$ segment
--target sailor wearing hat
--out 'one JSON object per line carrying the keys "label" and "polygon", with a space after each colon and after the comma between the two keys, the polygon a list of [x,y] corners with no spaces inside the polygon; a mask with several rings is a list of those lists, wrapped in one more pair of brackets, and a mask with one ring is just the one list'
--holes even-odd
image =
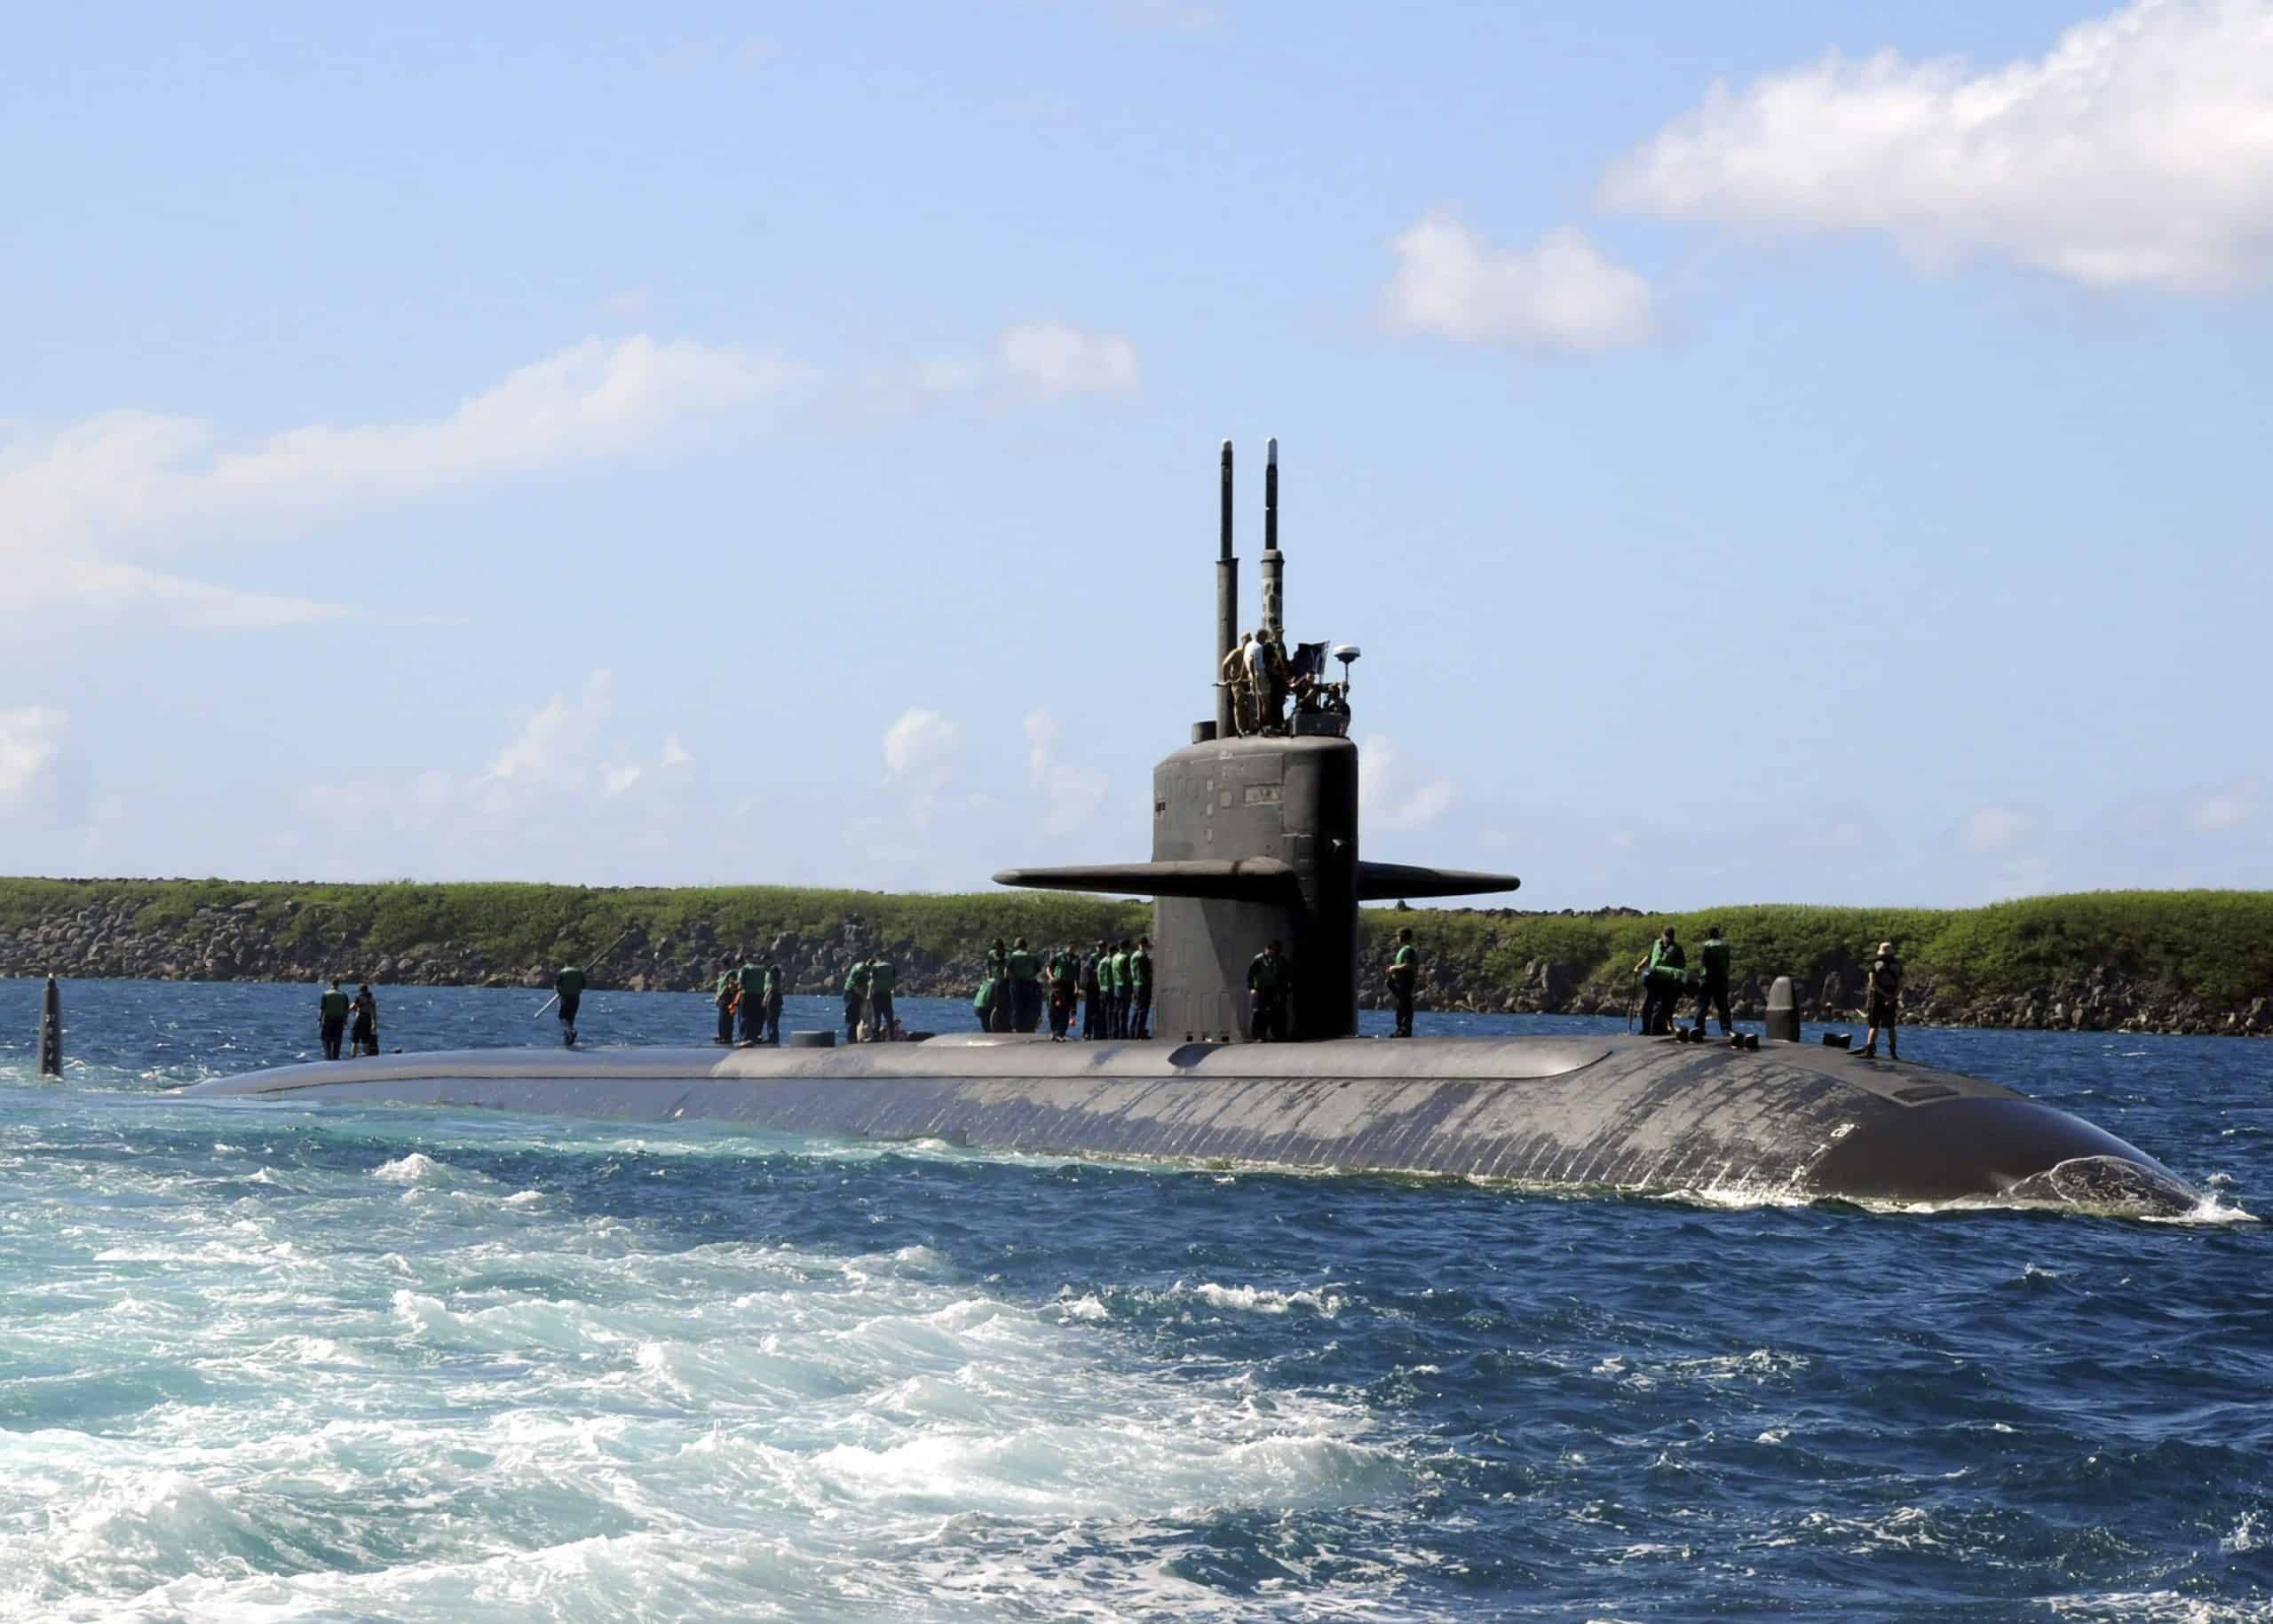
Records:
{"label": "sailor wearing hat", "polygon": [[1902,971],[1891,941],[1881,941],[1867,978],[1867,1029],[1865,1044],[1858,1053],[1874,1058],[1878,1036],[1881,1026],[1885,1029],[1889,1059],[1897,1059],[1897,1023]]}

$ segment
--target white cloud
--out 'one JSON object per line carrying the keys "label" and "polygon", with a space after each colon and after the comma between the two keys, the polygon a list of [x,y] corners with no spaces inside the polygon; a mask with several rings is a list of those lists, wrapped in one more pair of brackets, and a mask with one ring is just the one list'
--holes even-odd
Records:
{"label": "white cloud", "polygon": [[1468,343],[1509,345],[1532,350],[1593,351],[1642,343],[1652,329],[1652,296],[1645,279],[1604,257],[1580,231],[1567,226],[1549,232],[1526,249],[1496,246],[1450,215],[1431,214],[1397,235],[1390,245],[1399,263],[1382,295],[1382,318],[1394,331],[1441,337]]}
{"label": "white cloud", "polygon": [[0,811],[14,811],[33,800],[53,771],[60,757],[68,717],[64,711],[47,706],[32,706],[0,710]]}
{"label": "white cloud", "polygon": [[591,340],[519,369],[440,421],[340,429],[317,424],[277,434],[261,444],[218,457],[202,477],[213,497],[305,509],[424,494],[452,485],[582,456],[634,450],[688,421],[788,389],[801,375],[785,363],[753,353],[639,335],[616,342]]}
{"label": "white cloud", "polygon": [[[154,557],[210,552],[225,542],[294,537],[329,519],[568,463],[634,454],[682,439],[694,425],[812,391],[810,369],[760,353],[641,336],[587,341],[516,370],[440,417],[363,424],[312,424],[261,437],[233,437],[201,420],[128,410],[105,413],[45,433],[0,439],[0,619],[61,605],[110,611],[131,606],[162,622],[212,627],[267,627],[343,617],[345,606],[286,595],[243,591],[154,566]],[[1049,399],[1136,393],[1140,375],[1134,345],[1125,337],[1040,322],[1004,329],[990,360],[946,355],[879,370],[851,386],[867,404],[897,408],[1010,392]]]}
{"label": "white cloud", "polygon": [[2026,812],[2006,807],[1992,805],[1977,809],[1960,820],[1953,835],[1958,844],[1964,851],[1979,856],[2009,851],[2035,829],[2035,820]]}
{"label": "white cloud", "polygon": [[677,733],[666,735],[661,748],[661,761],[663,767],[671,768],[693,764],[695,757]]}
{"label": "white cloud", "polygon": [[608,718],[612,700],[612,674],[603,668],[590,672],[581,697],[575,700],[557,693],[522,723],[517,733],[491,761],[484,776],[487,780],[543,787],[574,784],[582,772],[590,741]]}
{"label": "white cloud", "polygon": [[2256,820],[2262,786],[2258,780],[2246,780],[2218,788],[2203,795],[2189,807],[2184,817],[2188,827],[2199,834],[2222,834],[2245,826]]}
{"label": "white cloud", "polygon": [[287,535],[326,517],[571,460],[634,451],[690,423],[793,388],[802,374],[766,356],[640,336],[614,342],[590,341],[517,370],[440,419],[343,427],[316,424],[239,443],[202,421],[135,412],[111,412],[0,450],[0,561],[11,576],[0,614],[63,601],[107,607],[136,603],[194,625],[273,625],[340,615],[339,606],[213,585],[148,568],[130,555],[177,550],[216,538]]}
{"label": "white cloud", "polygon": [[1062,836],[1076,830],[1094,813],[1105,796],[1109,784],[1104,772],[1064,761],[1056,754],[1063,726],[1056,716],[1046,709],[1035,709],[1025,718],[1024,730],[1028,748],[1029,786],[1041,794],[1043,805],[1040,828],[1045,835]]}
{"label": "white cloud", "polygon": [[1984,70],[1955,59],[1911,61],[1890,51],[1858,61],[1833,53],[1813,64],[1767,75],[1736,91],[1716,83],[1702,102],[1612,169],[1603,191],[1609,204],[1667,217],[1774,228],[1850,230],[1886,234],[1913,257],[1931,263],[1971,251],[1994,252],[2092,286],[2194,290],[2258,284],[2273,270],[2273,9],[2261,0],[2140,0],[2110,16],[2070,28],[2043,57]]}
{"label": "white cloud", "polygon": [[1416,830],[1431,823],[1449,807],[1456,796],[1457,784],[1452,778],[1440,775],[1413,782],[1414,772],[1391,738],[1376,733],[1363,740],[1360,753],[1360,816],[1363,826],[1393,832]]}
{"label": "white cloud", "polygon": [[595,669],[577,692],[555,693],[514,723],[508,737],[483,766],[462,773],[440,766],[313,785],[301,796],[301,806],[323,844],[328,874],[370,875],[438,860],[449,874],[506,877],[584,877],[598,852],[620,874],[623,860],[665,860],[677,857],[708,822],[687,795],[689,755],[674,756],[668,740],[659,760],[643,761],[613,729],[613,678],[606,669]]}
{"label": "white cloud", "polygon": [[1018,388],[1049,398],[1089,394],[1124,398],[1136,395],[1142,384],[1136,346],[1129,338],[1116,334],[1085,332],[1059,323],[1044,321],[1012,326],[998,336],[997,360],[1003,374]]}
{"label": "white cloud", "polygon": [[887,783],[907,783],[934,778],[950,767],[960,746],[960,725],[938,713],[923,708],[909,708],[890,725],[882,738]]}

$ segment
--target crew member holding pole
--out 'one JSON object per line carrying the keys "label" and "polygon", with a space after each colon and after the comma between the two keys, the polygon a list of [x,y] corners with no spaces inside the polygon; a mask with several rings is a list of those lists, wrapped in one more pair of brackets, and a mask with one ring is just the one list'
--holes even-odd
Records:
{"label": "crew member holding pole", "polygon": [[556,975],[555,994],[558,999],[558,1018],[563,1035],[564,1046],[574,1047],[577,1037],[575,1019],[586,982],[585,971],[573,963],[563,967]]}

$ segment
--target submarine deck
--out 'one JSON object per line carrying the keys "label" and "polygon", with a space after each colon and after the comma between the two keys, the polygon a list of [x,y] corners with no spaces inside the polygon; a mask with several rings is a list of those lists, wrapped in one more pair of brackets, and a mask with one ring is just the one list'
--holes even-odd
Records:
{"label": "submarine deck", "polygon": [[1027,1153],[1453,1176],[1566,1186],[1738,1191],[1769,1197],[1915,1200],[2003,1196],[2079,1160],[2123,1165],[2160,1193],[2150,1205],[2192,1204],[2193,1193],[2153,1160],[2083,1121],[1981,1080],[1803,1044],[1770,1044],[1755,1052],[1627,1034],[1335,1041],[1284,1045],[1147,1042],[1054,1043],[1041,1037],[959,1034],[915,1043],[827,1048],[459,1050],[313,1063],[193,1085],[188,1097],[405,1104],[644,1121],[720,1121],[783,1131],[903,1140],[931,1139]]}

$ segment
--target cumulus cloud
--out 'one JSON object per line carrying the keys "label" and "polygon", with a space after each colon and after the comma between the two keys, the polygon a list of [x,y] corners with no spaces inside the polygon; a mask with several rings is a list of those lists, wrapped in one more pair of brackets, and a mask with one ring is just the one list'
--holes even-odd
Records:
{"label": "cumulus cloud", "polygon": [[1051,398],[1089,394],[1123,398],[1135,396],[1142,386],[1136,349],[1129,338],[1113,333],[1083,331],[1057,322],[1038,321],[1009,327],[998,337],[996,359],[1003,375],[1018,387],[1035,394]]}
{"label": "cumulus cloud", "polygon": [[1610,260],[1580,231],[1566,226],[1549,232],[1528,247],[1507,248],[1492,242],[1449,215],[1431,214],[1391,239],[1398,266],[1381,295],[1383,321],[1396,332],[1437,336],[1466,343],[1505,345],[1536,351],[1596,351],[1643,342],[1652,329],[1652,295],[1643,276]]}
{"label": "cumulus cloud", "polygon": [[1048,709],[1035,709],[1025,718],[1024,730],[1028,748],[1028,784],[1041,796],[1041,828],[1045,835],[1067,835],[1086,822],[1104,799],[1108,783],[1104,772],[1065,761],[1057,754],[1063,724]]}
{"label": "cumulus cloud", "polygon": [[51,776],[61,756],[67,719],[67,712],[51,707],[36,705],[0,710],[0,812],[14,812],[34,800]]}
{"label": "cumulus cloud", "polygon": [[960,747],[960,725],[935,711],[911,706],[886,728],[882,743],[888,783],[901,784],[935,780],[950,767]]}
{"label": "cumulus cloud", "polygon": [[339,606],[276,595],[242,592],[150,567],[136,556],[178,551],[218,538],[283,535],[325,518],[574,460],[635,451],[700,418],[789,390],[801,374],[767,356],[639,336],[614,342],[590,341],[517,370],[440,418],[358,425],[311,424],[241,441],[199,420],[129,411],[109,413],[0,448],[0,557],[12,582],[0,611],[22,612],[61,600],[106,607],[129,604],[195,625],[267,626],[339,615]]}
{"label": "cumulus cloud", "polygon": [[610,713],[613,674],[602,668],[590,674],[579,698],[556,693],[528,717],[491,761],[484,776],[488,781],[543,787],[565,787],[574,782],[582,766],[582,753]]}
{"label": "cumulus cloud", "polygon": [[1451,804],[1457,795],[1457,782],[1446,775],[1425,776],[1416,773],[1390,737],[1375,733],[1364,739],[1360,753],[1360,819],[1366,828],[1393,832],[1416,830],[1434,822]]}
{"label": "cumulus cloud", "polygon": [[2196,290],[2261,284],[2273,269],[2273,10],[2261,0],[2142,0],[2068,31],[2043,56],[1984,70],[1956,59],[1912,60],[1889,51],[1857,61],[1835,53],[1734,89],[1722,85],[1611,170],[1603,194],[1610,205],[1673,218],[1777,229],[1833,229],[1884,234],[1921,261],[1939,262],[1969,252],[1996,253],[2090,286]]}
{"label": "cumulus cloud", "polygon": [[2008,807],[1992,805],[1978,808],[1962,820],[1954,831],[1955,843],[1964,851],[1978,856],[2009,852],[2035,829],[2035,820],[2026,812]]}

